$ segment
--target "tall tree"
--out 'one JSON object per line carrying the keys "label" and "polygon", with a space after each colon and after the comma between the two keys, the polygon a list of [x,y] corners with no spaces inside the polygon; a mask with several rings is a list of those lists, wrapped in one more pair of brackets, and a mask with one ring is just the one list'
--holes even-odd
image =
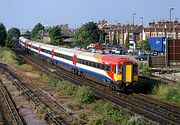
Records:
{"label": "tall tree", "polygon": [[41,34],[42,36],[43,31],[45,31],[45,30],[44,26],[40,23],[39,23],[36,25],[35,26],[32,30],[31,32],[32,36],[32,40],[33,38],[34,40],[37,39],[41,39]]}
{"label": "tall tree", "polygon": [[5,42],[7,35],[5,26],[1,23],[0,24],[0,46],[5,46]]}
{"label": "tall tree", "polygon": [[104,31],[101,31],[100,34],[99,41],[100,43],[104,43],[105,41],[105,35]]}
{"label": "tall tree", "polygon": [[55,45],[59,45],[63,43],[62,38],[61,30],[61,26],[58,25],[49,30],[49,34],[51,39],[51,44]]}
{"label": "tall tree", "polygon": [[90,44],[90,43],[94,43],[99,42],[100,32],[100,31],[96,23],[92,22],[88,22],[90,23],[87,23],[81,26],[79,29],[75,30],[74,34],[73,35],[73,42],[74,44],[79,46],[84,47]]}
{"label": "tall tree", "polygon": [[15,45],[16,46],[18,42],[20,35],[20,30],[18,28],[12,27],[14,28],[9,29],[7,33],[7,40],[5,44],[7,47],[13,47]]}
{"label": "tall tree", "polygon": [[114,32],[113,37],[113,42],[112,40],[114,46],[115,45],[117,44],[117,40],[115,32]]}
{"label": "tall tree", "polygon": [[128,34],[125,41],[125,47],[128,48],[129,48],[129,32]]}

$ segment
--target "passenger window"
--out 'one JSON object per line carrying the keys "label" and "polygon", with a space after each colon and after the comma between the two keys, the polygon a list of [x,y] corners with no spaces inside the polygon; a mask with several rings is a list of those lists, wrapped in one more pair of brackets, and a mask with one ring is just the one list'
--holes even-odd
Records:
{"label": "passenger window", "polygon": [[111,69],[112,71],[111,66],[106,65],[105,69],[107,70],[105,71],[111,71]]}
{"label": "passenger window", "polygon": [[98,63],[97,63],[97,68],[101,69],[100,68],[100,64]]}
{"label": "passenger window", "polygon": [[90,65],[90,61],[87,61],[88,65],[89,67]]}
{"label": "passenger window", "polygon": [[91,66],[96,67],[96,63],[95,62],[91,62],[94,64]]}
{"label": "passenger window", "polygon": [[104,70],[105,70],[105,66],[106,65],[102,64],[101,69]]}
{"label": "passenger window", "polygon": [[122,71],[121,67],[118,63],[116,66],[116,74],[120,74]]}

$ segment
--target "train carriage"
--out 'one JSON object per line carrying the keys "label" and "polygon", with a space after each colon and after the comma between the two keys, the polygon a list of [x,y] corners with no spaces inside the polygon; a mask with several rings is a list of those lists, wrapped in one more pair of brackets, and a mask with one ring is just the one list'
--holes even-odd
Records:
{"label": "train carriage", "polygon": [[122,88],[129,86],[134,86],[138,81],[138,73],[137,71],[138,67],[137,63],[129,59],[124,57],[120,57],[109,55],[103,55],[95,53],[91,53],[82,51],[80,51],[73,49],[62,48],[60,47],[49,45],[28,40],[22,37],[20,37],[20,39],[19,43],[30,51],[36,55],[37,55],[52,61],[56,64],[58,64],[60,67],[77,74],[92,80],[107,84],[114,87],[119,89]]}

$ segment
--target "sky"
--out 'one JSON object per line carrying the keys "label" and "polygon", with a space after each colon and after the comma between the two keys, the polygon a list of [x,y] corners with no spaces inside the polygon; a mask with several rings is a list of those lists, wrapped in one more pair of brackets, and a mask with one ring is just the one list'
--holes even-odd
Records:
{"label": "sky", "polygon": [[172,19],[178,18],[180,22],[180,0],[0,0],[0,21],[5,25],[7,29],[12,27],[16,27],[22,29],[31,29],[39,22],[47,26],[51,26],[63,24],[69,24],[70,28],[76,28],[80,26],[85,23],[92,21],[97,22],[100,20],[104,19],[108,21],[108,23],[113,24],[121,23],[122,24],[133,24],[133,13],[137,13],[135,14],[134,19],[135,24],[141,24],[142,21],[140,17],[143,17],[144,26],[148,25],[148,22],[153,20],[158,21],[164,19],[170,19],[170,7],[175,9],[171,11]]}

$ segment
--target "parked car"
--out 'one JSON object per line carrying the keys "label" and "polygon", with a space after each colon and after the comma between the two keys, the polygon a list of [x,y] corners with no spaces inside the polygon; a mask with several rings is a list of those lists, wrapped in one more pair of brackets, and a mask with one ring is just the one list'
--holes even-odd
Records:
{"label": "parked car", "polygon": [[122,54],[122,49],[118,48],[117,48],[114,53],[117,54]]}
{"label": "parked car", "polygon": [[122,52],[122,48],[120,47],[114,47],[109,51],[113,54],[114,53],[121,53]]}
{"label": "parked car", "polygon": [[105,51],[103,50],[97,50],[95,51],[96,53],[105,54]]}
{"label": "parked car", "polygon": [[136,59],[140,61],[143,61],[148,60],[148,55],[146,54],[139,54],[135,56],[135,60]]}
{"label": "parked car", "polygon": [[96,53],[96,49],[92,48],[87,51],[89,52]]}

